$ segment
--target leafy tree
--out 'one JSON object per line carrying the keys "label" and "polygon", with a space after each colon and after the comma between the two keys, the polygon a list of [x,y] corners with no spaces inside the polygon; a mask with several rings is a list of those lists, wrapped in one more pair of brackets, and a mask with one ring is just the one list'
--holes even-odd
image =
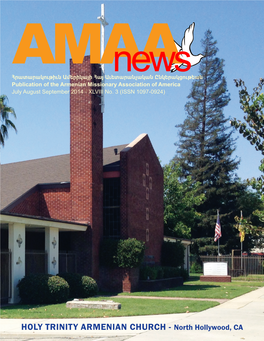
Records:
{"label": "leafy tree", "polygon": [[[244,82],[240,79],[235,81],[236,86],[241,89],[239,91],[239,96],[241,107],[245,114],[243,123],[235,118],[231,120],[231,125],[235,127],[239,132],[244,137],[253,145],[254,145],[256,150],[261,152],[264,156],[264,96],[263,92],[261,93],[264,83],[264,79],[261,78],[258,86],[253,89],[253,93],[250,95]],[[264,174],[259,177],[248,180],[248,183],[261,195],[262,205],[255,205],[255,211],[253,212],[253,216],[245,218],[241,221],[239,217],[235,217],[236,221],[236,228],[241,228],[241,223],[245,233],[250,235],[251,238],[255,241],[255,245],[259,246],[263,246],[264,204]],[[262,173],[264,173],[264,158],[262,160],[259,168]]]}
{"label": "leafy tree", "polygon": [[[201,255],[218,255],[218,244],[214,242],[214,238],[208,237],[202,237],[196,239],[191,247],[191,252],[196,256],[196,260],[195,263],[202,265],[202,260],[198,257]],[[220,245],[220,254],[226,253],[225,252],[225,245]]]}
{"label": "leafy tree", "polygon": [[[264,95],[261,91],[264,84],[264,79],[261,78],[258,86],[253,89],[252,95],[249,94],[246,87],[244,82],[240,79],[241,80],[235,80],[236,87],[240,87],[239,94],[240,101],[241,107],[245,114],[243,123],[235,118],[230,121],[232,126],[234,126],[253,146],[254,144],[256,150],[261,152],[264,157]],[[263,195],[264,193],[264,175],[262,175],[256,179],[255,178],[251,179],[250,184]],[[264,174],[264,159],[262,159],[260,169]]]}
{"label": "leafy tree", "polygon": [[216,209],[220,210],[221,223],[224,231],[221,241],[226,242],[234,237],[236,232],[232,225],[234,214],[236,207],[236,197],[243,186],[238,183],[234,172],[237,169],[239,162],[231,156],[235,149],[235,141],[232,137],[233,130],[226,124],[229,119],[224,117],[223,109],[229,104],[230,99],[224,74],[224,61],[216,56],[218,51],[217,43],[213,38],[211,30],[207,30],[202,41],[202,53],[205,57],[200,61],[200,69],[201,79],[195,80],[192,84],[191,92],[188,97],[189,101],[185,104],[185,109],[187,116],[183,124],[176,126],[179,130],[179,142],[176,143],[177,149],[175,161],[179,162],[184,177],[189,176],[195,181],[200,183],[199,188],[199,194],[205,194],[206,200],[196,209],[201,215],[201,220],[192,231],[192,237],[196,238],[203,237],[213,237],[216,218]]}
{"label": "leafy tree", "polygon": [[174,236],[181,238],[191,238],[191,229],[194,225],[196,220],[199,219],[199,215],[195,209],[195,206],[199,206],[203,201],[205,197],[204,194],[198,194],[199,183],[194,183],[189,175],[186,179],[180,179],[181,172],[180,167],[175,161],[172,161],[163,167],[164,177],[164,217],[165,235]]}
{"label": "leafy tree", "polygon": [[264,213],[264,205],[259,194],[250,190],[246,190],[239,196],[238,201],[240,210],[242,210],[243,215],[242,220],[240,216],[236,216],[235,219],[236,222],[235,227],[238,231],[245,233],[245,238],[243,244],[243,250],[249,250],[255,246],[261,247],[261,245],[263,242],[260,238],[261,234],[263,230],[264,223],[261,217],[258,213]]}
{"label": "leafy tree", "polygon": [[0,115],[1,119],[0,138],[0,146],[4,146],[5,141],[8,137],[8,131],[10,127],[17,131],[17,130],[14,123],[9,119],[10,115],[11,115],[16,118],[16,116],[15,112],[13,108],[7,106],[8,99],[6,95],[1,95],[0,98]]}

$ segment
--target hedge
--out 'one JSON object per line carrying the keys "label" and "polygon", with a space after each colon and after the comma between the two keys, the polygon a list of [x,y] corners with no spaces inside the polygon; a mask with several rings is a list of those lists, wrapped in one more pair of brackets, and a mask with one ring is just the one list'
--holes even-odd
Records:
{"label": "hedge", "polygon": [[62,278],[58,276],[54,276],[47,274],[33,274],[26,276],[20,280],[17,286],[19,291],[19,295],[22,303],[33,304],[48,304],[61,303],[67,301],[69,294],[69,284]]}
{"label": "hedge", "polygon": [[69,286],[69,297],[72,298],[78,298],[82,296],[82,282],[81,284],[82,277],[80,274],[76,273],[60,273],[57,275],[63,278],[68,282]]}
{"label": "hedge", "polygon": [[68,283],[70,288],[69,295],[70,298],[85,298],[89,297],[94,296],[98,293],[98,286],[95,280],[92,278],[88,276],[82,276],[81,274],[75,273],[62,273],[58,275],[65,279]]}
{"label": "hedge", "polygon": [[83,297],[88,297],[95,296],[98,292],[98,287],[96,282],[93,278],[86,276],[82,276],[82,287]]}
{"label": "hedge", "polygon": [[182,277],[185,282],[189,277],[188,273],[185,269],[173,267],[153,266],[142,266],[140,269],[140,280],[150,280],[163,279],[177,277]]}

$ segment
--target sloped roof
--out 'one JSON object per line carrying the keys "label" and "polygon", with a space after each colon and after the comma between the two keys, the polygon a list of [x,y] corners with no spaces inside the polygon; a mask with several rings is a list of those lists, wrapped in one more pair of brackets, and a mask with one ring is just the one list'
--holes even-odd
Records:
{"label": "sloped roof", "polygon": [[[124,149],[127,145],[128,144],[126,144],[122,145],[109,147],[103,149],[103,162],[104,170],[112,170],[111,168],[115,167],[117,164],[118,163],[119,165],[120,157],[120,151]],[[115,150],[116,148],[116,152],[115,154]]]}
{"label": "sloped roof", "polygon": [[[1,166],[1,210],[18,198],[33,187],[40,183],[49,183],[70,182],[70,154],[62,155],[25,161],[13,163],[5,164]],[[120,151],[125,148],[127,144],[124,145],[114,146],[103,149],[103,165],[105,170],[110,170],[119,164],[120,156]],[[115,154],[115,149],[117,149],[117,154]]]}

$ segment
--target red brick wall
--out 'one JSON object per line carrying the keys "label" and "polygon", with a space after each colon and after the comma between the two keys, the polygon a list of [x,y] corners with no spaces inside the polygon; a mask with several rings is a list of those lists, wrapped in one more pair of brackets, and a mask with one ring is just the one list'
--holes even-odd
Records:
{"label": "red brick wall", "polygon": [[137,268],[130,269],[116,268],[112,268],[100,267],[100,279],[99,286],[100,290],[108,292],[127,292],[129,293],[137,290],[139,282],[139,269]]}
{"label": "red brick wall", "polygon": [[40,196],[40,215],[44,217],[48,217],[61,220],[71,221],[71,199],[70,188],[56,188],[54,189],[45,189],[41,191]]}
{"label": "red brick wall", "polygon": [[[71,76],[86,76],[87,79],[71,79],[71,83],[86,83],[87,86],[75,87],[71,87],[70,104],[70,165],[71,171],[70,188],[58,189],[45,188],[39,193],[37,192],[31,195],[16,207],[12,212],[48,217],[56,219],[84,222],[90,225],[87,231],[83,233],[72,233],[71,248],[79,252],[78,261],[78,269],[81,273],[92,274],[94,278],[97,278],[99,273],[99,247],[103,231],[103,126],[101,109],[100,86],[89,85],[88,82],[99,83],[101,82],[93,76],[96,75],[101,76],[101,70],[100,65],[90,64],[90,57],[86,56],[82,64],[74,64],[70,60],[70,72]],[[88,77],[92,75],[92,79]]]}
{"label": "red brick wall", "polygon": [[[147,135],[142,135],[140,140],[131,148],[127,148],[120,153],[121,163],[121,230],[122,238],[136,238],[146,242],[146,252],[145,250],[146,259],[152,262],[159,263],[161,254],[161,248],[163,240],[163,171],[155,152]],[[146,213],[148,209],[149,218]]]}
{"label": "red brick wall", "polygon": [[35,186],[35,191],[31,193],[20,202],[13,208],[9,211],[12,213],[21,214],[35,216],[40,216],[48,218],[52,218],[62,220],[66,220],[71,221],[71,211],[70,188],[50,188],[42,189],[38,186]]}
{"label": "red brick wall", "polygon": [[[99,246],[103,231],[103,129],[101,107],[101,99],[99,95],[101,90],[101,86],[73,87],[71,89],[76,89],[78,93],[71,93],[70,100],[70,117],[71,133],[70,154],[71,179],[72,221],[88,222],[92,229],[92,251],[93,277],[98,278],[98,271]],[[101,69],[99,65],[90,65],[90,57],[86,56],[82,64],[74,64],[70,61],[70,72],[71,76],[85,76],[94,75],[91,80],[75,80],[71,79],[71,83],[95,82],[100,83],[94,76],[95,74],[101,76]],[[80,249],[86,247],[90,237],[88,232],[84,238],[78,242]]]}
{"label": "red brick wall", "polygon": [[[78,252],[78,272],[91,275],[96,279],[99,278],[99,255],[100,243],[103,233],[103,150],[102,146],[103,136],[103,127],[99,93],[102,87],[89,86],[85,87],[71,87],[76,90],[70,97],[70,114],[71,136],[70,150],[71,154],[70,162],[71,174],[70,188],[43,189],[41,193],[35,192],[14,208],[12,212],[48,217],[56,219],[85,222],[90,226],[86,232],[73,233],[71,240],[71,250]],[[154,150],[147,135],[141,137],[131,148],[120,152],[121,206],[121,238],[134,237],[145,242],[147,259],[156,263],[160,262],[161,247],[163,239],[163,172]],[[82,64],[76,64],[70,63],[70,76],[77,76],[101,75],[100,65],[90,65],[89,57],[85,57]],[[72,83],[88,82],[88,80],[71,80]],[[91,82],[101,82],[92,77]]]}
{"label": "red brick wall", "polygon": [[25,199],[20,202],[8,212],[12,213],[21,214],[36,216],[40,216],[40,202],[39,197],[40,199],[40,194],[36,187],[36,191],[28,195]]}

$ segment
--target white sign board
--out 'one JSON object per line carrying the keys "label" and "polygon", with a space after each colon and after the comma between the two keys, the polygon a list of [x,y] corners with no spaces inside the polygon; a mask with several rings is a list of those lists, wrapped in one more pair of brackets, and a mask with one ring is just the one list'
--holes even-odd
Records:
{"label": "white sign board", "polygon": [[228,274],[228,266],[227,262],[204,262],[203,265],[203,275],[208,276],[208,275],[219,276],[227,276]]}

